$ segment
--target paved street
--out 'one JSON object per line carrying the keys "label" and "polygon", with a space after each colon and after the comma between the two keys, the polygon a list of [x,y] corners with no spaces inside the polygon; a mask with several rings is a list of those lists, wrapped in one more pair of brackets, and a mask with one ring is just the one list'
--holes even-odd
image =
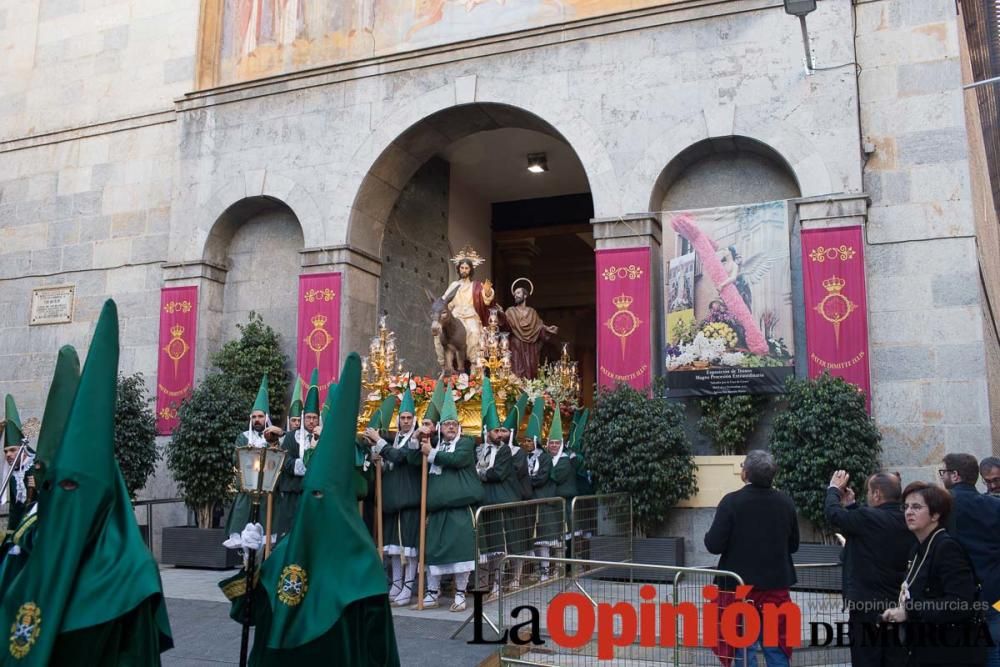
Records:
{"label": "paved street", "polygon": [[[226,571],[193,570],[163,567],[161,573],[176,648],[163,655],[164,667],[207,667],[238,664],[241,627],[229,618],[229,604],[216,586],[217,582],[230,574]],[[496,652],[490,646],[471,646],[465,642],[472,637],[468,627],[459,639],[449,640],[450,636],[465,618],[467,614],[454,614],[441,609],[419,612],[403,609],[394,611],[394,623],[402,666],[407,667],[428,667],[442,664],[442,647],[446,645],[449,667],[475,667]]]}

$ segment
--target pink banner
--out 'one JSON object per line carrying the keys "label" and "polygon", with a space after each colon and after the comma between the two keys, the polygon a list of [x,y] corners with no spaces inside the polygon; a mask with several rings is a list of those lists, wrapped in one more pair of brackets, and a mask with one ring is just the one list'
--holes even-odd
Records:
{"label": "pink banner", "polygon": [[156,432],[161,435],[170,435],[177,424],[177,409],[181,402],[190,395],[193,387],[198,294],[196,286],[162,288],[161,295],[159,341],[156,402]]}
{"label": "pink banner", "polygon": [[598,356],[599,385],[603,387],[610,387],[620,382],[624,382],[638,389],[645,390],[651,383],[651,359],[650,298],[651,284],[649,247],[624,249],[600,250],[596,251]]}
{"label": "pink banner", "polygon": [[870,411],[870,382],[868,362],[868,326],[862,227],[850,227],[804,230],[801,234],[809,377],[815,377],[827,371],[856,385],[864,391]]}
{"label": "pink banner", "polygon": [[320,402],[324,402],[329,384],[336,382],[339,370],[340,312],[342,275],[338,273],[300,275],[299,286],[298,309],[297,381],[301,382],[303,387],[302,396],[305,401],[310,374],[314,368],[319,368]]}

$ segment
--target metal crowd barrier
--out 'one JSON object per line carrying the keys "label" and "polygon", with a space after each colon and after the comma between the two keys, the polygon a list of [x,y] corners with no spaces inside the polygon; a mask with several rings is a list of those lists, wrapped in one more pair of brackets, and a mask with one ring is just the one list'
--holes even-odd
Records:
{"label": "metal crowd barrier", "polygon": [[[710,647],[703,647],[702,588],[709,584],[719,585],[724,591],[732,591],[743,582],[736,574],[720,570],[581,559],[552,559],[580,576],[570,579],[562,579],[524,589],[501,592],[498,608],[501,632],[528,620],[527,608],[538,610],[542,645],[528,643],[521,645],[508,641],[499,648],[499,665],[515,665],[581,667],[599,664],[598,624],[589,637],[585,634],[589,625],[581,613],[586,604],[593,608],[592,621],[598,614],[598,605],[607,610],[609,605],[626,605],[639,616],[641,605],[655,609],[656,621],[646,638],[653,641],[642,641],[641,622],[631,626],[636,635],[628,640],[625,628],[627,624],[621,616],[613,619],[611,629],[621,645],[614,646],[613,659],[600,661],[617,667],[659,665],[719,667],[720,660]],[[560,593],[575,593],[575,606],[568,606],[553,616],[561,620],[561,631],[579,641],[575,647],[559,646],[550,633],[548,609]],[[699,611],[694,625],[681,613],[661,624],[662,604],[678,605],[691,602]],[[502,569],[526,568],[529,563],[537,563],[539,557],[511,555],[504,558]],[[727,648],[731,657],[745,657],[745,649]],[[685,646],[684,637],[692,641],[696,638],[697,646]],[[585,587],[575,587],[582,579],[587,583]]]}
{"label": "metal crowd barrier", "polygon": [[133,502],[133,508],[146,507],[146,532],[144,536],[146,540],[149,551],[155,554],[153,532],[154,534],[153,511],[153,505],[175,504],[184,502],[184,498],[168,498],[164,499],[158,499],[138,500]]}
{"label": "metal crowd barrier", "polygon": [[[545,558],[540,559],[537,565],[505,571],[501,566],[503,557],[511,554],[532,555],[545,548],[552,557],[565,555],[566,541],[566,504],[564,498],[556,497],[481,506],[476,509],[474,516],[474,526],[476,550],[475,568],[471,582],[472,588],[488,592],[487,603],[498,599],[501,590],[525,588],[565,576],[564,568],[547,566]],[[471,614],[462,625],[450,636],[455,639],[474,618]],[[496,632],[500,632],[487,610],[483,615],[485,622]]]}
{"label": "metal crowd barrier", "polygon": [[626,493],[575,496],[571,502],[569,515],[571,550],[569,556],[574,559],[603,561],[621,563],[630,562],[634,559],[632,501],[631,496]]}

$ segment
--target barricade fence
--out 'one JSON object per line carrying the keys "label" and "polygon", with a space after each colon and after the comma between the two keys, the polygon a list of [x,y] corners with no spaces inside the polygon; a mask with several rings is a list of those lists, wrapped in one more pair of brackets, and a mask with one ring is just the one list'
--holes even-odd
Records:
{"label": "barricade fence", "polygon": [[[474,513],[475,542],[476,546],[475,569],[470,585],[472,589],[486,591],[486,603],[498,599],[501,589],[515,591],[523,587],[545,584],[569,576],[575,579],[582,575],[586,567],[583,563],[593,551],[600,555],[599,560],[607,562],[626,562],[632,559],[632,508],[629,493],[576,496],[568,503],[564,498],[547,498],[480,506]],[[519,561],[511,568],[506,570],[500,567],[502,559],[509,555],[537,556],[538,561]],[[484,617],[489,625],[494,625],[488,612]],[[456,636],[467,626],[468,620],[452,636]],[[585,588],[577,582],[576,587],[583,592]],[[566,564],[576,564],[576,570]]]}
{"label": "barricade fence", "polygon": [[[502,590],[516,590],[541,584],[563,577],[566,573],[564,566],[555,564],[549,559],[566,556],[567,541],[566,499],[558,497],[479,506],[474,513],[475,555],[475,567],[470,584],[471,589],[485,591],[487,603],[497,600]],[[507,555],[539,556],[539,560],[525,569],[523,560],[520,567],[505,569],[500,566]],[[483,620],[498,632],[493,614],[486,610]],[[455,639],[472,619],[472,615],[451,635]]]}
{"label": "barricade fence", "polygon": [[[745,650],[732,648],[713,639],[722,635],[720,618],[702,612],[704,587],[713,584],[722,589],[720,595],[732,597],[741,581],[738,575],[720,570],[581,559],[558,559],[566,570],[579,573],[575,576],[524,589],[501,592],[498,609],[501,631],[507,631],[529,620],[531,609],[537,610],[539,644],[529,642],[520,644],[510,640],[499,649],[500,665],[590,667],[602,660],[617,667],[664,665],[700,665],[716,667],[720,664],[718,653],[745,660]],[[501,565],[504,570],[528,567],[537,557],[507,556]],[[528,640],[529,626],[520,626],[520,640]]]}
{"label": "barricade fence", "polygon": [[570,504],[569,522],[571,539],[571,548],[569,557],[576,559],[616,562],[629,562],[634,559],[633,544],[633,528],[631,495],[625,493],[574,496]]}
{"label": "barricade fence", "polygon": [[[718,667],[721,657],[743,658],[747,651],[725,644],[724,609],[740,601],[736,593],[742,582],[738,575],[711,568],[696,568],[574,559],[565,559],[564,568],[579,575],[520,590],[502,592],[496,609],[499,633],[529,621],[529,608],[537,609],[542,645],[528,643],[520,645],[510,639],[499,650],[500,665],[572,666],[595,665],[602,657],[615,667],[664,665]],[[800,646],[793,650],[793,664],[800,666],[850,665],[849,648],[836,646],[837,625],[848,621],[839,590],[838,563],[796,564],[797,582],[789,594],[798,611]],[[505,558],[501,569],[525,568],[535,557],[511,556]],[[829,646],[813,646],[817,625],[820,644],[830,639]],[[528,639],[528,626],[520,626],[521,640]],[[708,613],[706,603],[718,604],[718,612]],[[708,585],[716,586],[718,594],[705,592]],[[561,624],[554,631],[549,624],[554,622]],[[568,637],[570,644],[557,640]],[[746,600],[754,603],[752,592]],[[549,608],[556,610],[550,618]]]}

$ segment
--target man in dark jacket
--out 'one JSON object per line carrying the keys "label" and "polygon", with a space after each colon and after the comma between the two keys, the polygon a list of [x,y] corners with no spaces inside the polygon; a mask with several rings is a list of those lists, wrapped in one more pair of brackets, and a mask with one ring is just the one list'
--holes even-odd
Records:
{"label": "man in dark jacket", "polygon": [[979,466],[975,457],[969,454],[953,453],[944,456],[942,468],[938,472],[944,485],[951,493],[953,505],[948,527],[949,534],[962,546],[973,566],[974,571],[981,587],[981,599],[989,608],[985,614],[994,646],[989,649],[987,667],[1000,667],[1000,613],[992,605],[1000,599],[1000,504],[1000,499],[978,492],[975,486],[979,473]]}
{"label": "man in dark jacket", "polygon": [[[704,537],[705,546],[710,553],[721,555],[718,568],[738,574],[744,583],[753,587],[750,597],[758,606],[767,603],[781,604],[790,601],[789,589],[797,581],[791,555],[799,548],[799,531],[794,503],[787,495],[770,487],[778,469],[772,456],[762,450],[753,450],[747,454],[740,476],[746,484],[743,489],[727,494],[719,504],[712,525]],[[767,667],[788,667],[791,652],[785,636],[780,647],[762,647],[760,638],[746,650],[745,661],[741,651],[737,652],[734,667],[756,664],[756,652],[762,649]]]}
{"label": "man in dark jacket", "polygon": [[844,553],[842,578],[844,599],[849,611],[852,667],[879,667],[890,664],[895,655],[889,655],[892,648],[877,641],[865,642],[864,626],[878,623],[883,612],[897,603],[901,585],[906,573],[907,560],[915,542],[913,535],[908,529],[900,505],[901,484],[897,476],[887,473],[875,473],[867,479],[867,506],[861,506],[854,502],[854,492],[848,486],[851,477],[845,470],[838,470],[832,475],[825,501],[825,517],[832,527],[847,538]]}

